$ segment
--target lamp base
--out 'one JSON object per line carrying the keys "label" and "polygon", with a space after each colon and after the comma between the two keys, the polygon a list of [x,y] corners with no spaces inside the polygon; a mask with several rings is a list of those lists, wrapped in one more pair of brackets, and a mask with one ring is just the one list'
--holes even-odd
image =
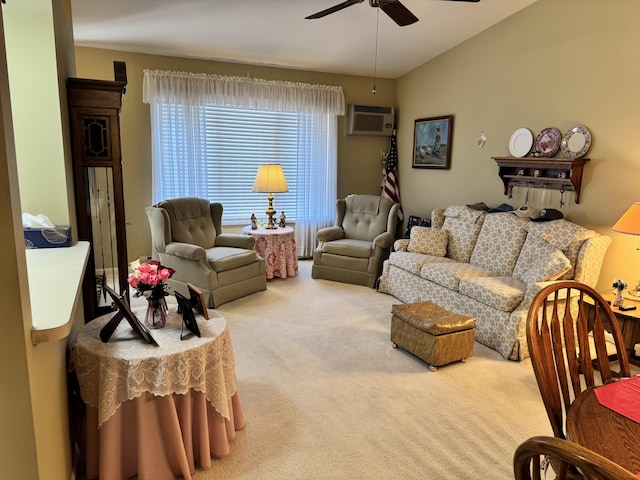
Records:
{"label": "lamp base", "polygon": [[274,222],[274,216],[277,212],[273,209],[272,202],[274,197],[271,193],[268,197],[269,203],[268,209],[264,212],[268,215],[268,223],[266,227],[264,228],[269,229],[274,229],[278,228],[276,224]]}
{"label": "lamp base", "polygon": [[274,211],[269,212],[268,210],[265,212],[268,216],[268,224],[264,227],[267,229],[277,229],[278,227],[274,222],[274,216],[276,212]]}

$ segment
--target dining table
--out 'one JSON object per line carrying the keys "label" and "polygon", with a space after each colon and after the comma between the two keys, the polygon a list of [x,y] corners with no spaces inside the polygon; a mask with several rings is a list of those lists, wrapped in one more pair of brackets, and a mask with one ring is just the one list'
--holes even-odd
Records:
{"label": "dining table", "polygon": [[568,439],[584,446],[607,458],[640,477],[640,376],[625,378],[599,386],[587,388],[578,394],[567,410],[566,423],[566,428]]}
{"label": "dining table", "polygon": [[[86,462],[86,479],[115,480],[134,478],[140,480],[191,479],[197,467],[205,469],[212,465],[212,457],[222,457],[230,453],[231,444],[236,432],[244,427],[245,423],[236,381],[234,356],[230,335],[224,317],[214,310],[208,310],[208,320],[200,314],[195,315],[200,337],[183,328],[182,315],[170,304],[165,327],[148,331],[158,345],[145,342],[125,320],[121,322],[105,343],[99,333],[115,314],[108,314],[88,322],[81,328],[71,344],[70,367],[76,374],[82,400],[85,405],[85,438],[80,441]],[[145,308],[133,309],[136,318],[144,318]]]}

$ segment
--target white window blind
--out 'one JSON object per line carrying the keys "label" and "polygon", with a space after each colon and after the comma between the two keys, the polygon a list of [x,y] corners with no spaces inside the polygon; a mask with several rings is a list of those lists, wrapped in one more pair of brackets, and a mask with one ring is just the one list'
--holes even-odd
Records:
{"label": "white window blind", "polygon": [[[273,207],[279,214],[284,211],[288,221],[295,221],[298,141],[298,113],[275,112],[207,106],[191,107],[164,104],[158,106],[160,123],[156,139],[160,144],[161,157],[160,166],[162,173],[156,177],[158,183],[154,188],[160,200],[186,196],[196,196],[222,203],[224,208],[223,219],[224,224],[248,224],[251,214],[255,213],[258,219],[266,219],[265,211],[268,205],[267,193],[253,193],[252,188],[259,165],[263,163],[278,163],[282,165],[289,189],[287,193],[274,193]],[[195,130],[189,126],[197,119],[204,128]],[[193,161],[185,164],[184,160],[192,157]]]}

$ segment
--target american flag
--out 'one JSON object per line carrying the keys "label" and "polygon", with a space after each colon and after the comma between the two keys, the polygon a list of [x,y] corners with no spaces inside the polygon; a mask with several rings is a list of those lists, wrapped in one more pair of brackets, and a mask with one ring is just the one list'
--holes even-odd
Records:
{"label": "american flag", "polygon": [[[400,204],[400,196],[397,173],[397,165],[398,159],[395,129],[390,138],[390,143],[389,150],[385,157],[384,168],[384,172],[385,176],[383,181],[382,196],[388,198],[394,202]],[[398,212],[398,220],[402,221],[404,217],[401,206]]]}

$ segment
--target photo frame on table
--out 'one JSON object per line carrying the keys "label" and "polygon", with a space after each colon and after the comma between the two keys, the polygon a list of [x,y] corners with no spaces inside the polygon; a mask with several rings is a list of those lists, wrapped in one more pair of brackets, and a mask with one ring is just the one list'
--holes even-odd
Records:
{"label": "photo frame on table", "polygon": [[453,115],[425,118],[415,120],[414,135],[414,144],[412,168],[450,169],[451,159],[451,151],[453,124]]}
{"label": "photo frame on table", "polygon": [[148,329],[135,315],[131,310],[125,295],[119,294],[107,285],[103,286],[112,299],[114,304],[117,308],[117,311],[113,318],[101,329],[100,338],[106,344],[124,317],[127,320],[133,330],[143,339],[148,343],[156,346],[160,346],[153,337]]}
{"label": "photo frame on table", "polygon": [[[201,337],[201,334],[195,316],[194,316],[192,304],[190,299],[175,291],[174,294],[177,300],[178,304],[178,311],[181,312],[183,320],[182,326],[186,326],[188,330],[198,337]],[[184,340],[183,330],[181,327],[181,340]]]}
{"label": "photo frame on table", "polygon": [[192,307],[201,314],[207,321],[209,318],[207,304],[206,300],[202,291],[194,285],[190,283],[186,283],[190,294],[190,299]]}

